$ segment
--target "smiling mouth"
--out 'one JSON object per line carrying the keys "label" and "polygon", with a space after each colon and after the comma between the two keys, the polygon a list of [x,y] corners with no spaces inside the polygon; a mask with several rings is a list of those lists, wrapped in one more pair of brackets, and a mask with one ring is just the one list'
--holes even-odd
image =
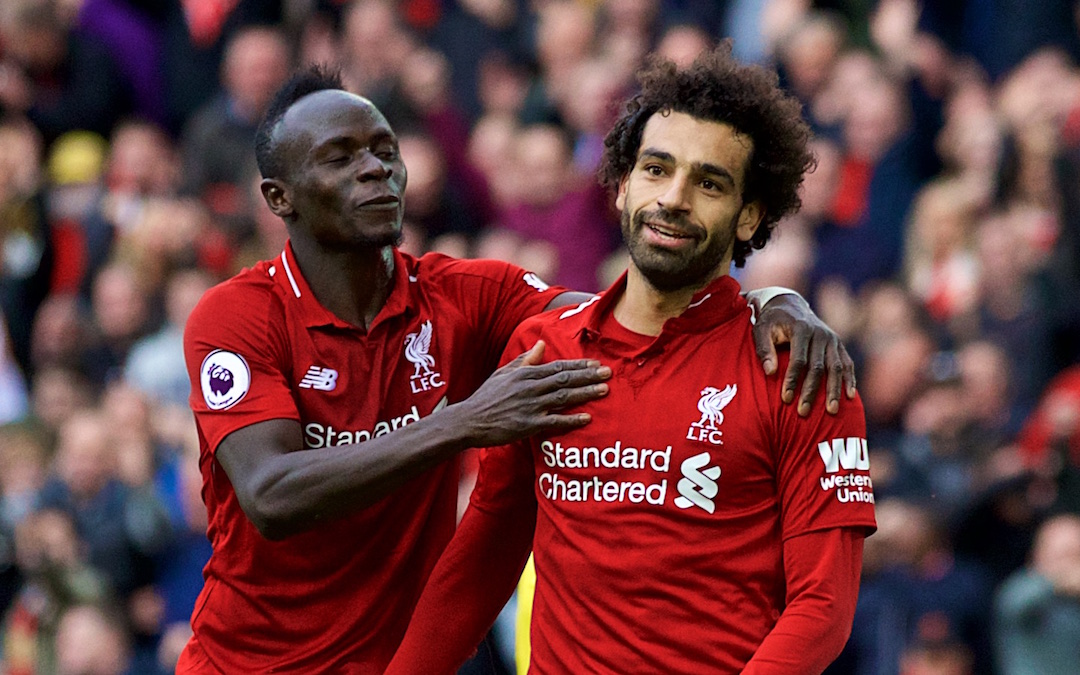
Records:
{"label": "smiling mouth", "polygon": [[661,223],[645,222],[644,226],[661,236],[666,238],[680,240],[695,239],[694,235],[681,231]]}

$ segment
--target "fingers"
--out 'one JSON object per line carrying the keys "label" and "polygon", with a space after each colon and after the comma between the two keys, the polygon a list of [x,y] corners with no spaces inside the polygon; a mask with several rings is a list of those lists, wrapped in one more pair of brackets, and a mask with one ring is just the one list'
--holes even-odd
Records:
{"label": "fingers", "polygon": [[839,345],[839,350],[843,371],[843,378],[846,385],[846,394],[848,399],[854,399],[857,389],[854,363],[842,342]]}
{"label": "fingers", "polygon": [[785,374],[782,390],[782,399],[784,403],[791,403],[795,397],[795,389],[800,377],[807,366],[812,330],[802,324],[797,324],[792,334],[789,365]]}
{"label": "fingers", "polygon": [[515,361],[520,361],[519,365],[538,365],[543,363],[543,356],[545,348],[545,344],[542,340],[538,340],[530,350],[518,357]]}
{"label": "fingers", "polygon": [[594,362],[579,368],[563,370],[543,378],[536,382],[536,390],[540,393],[547,393],[562,390],[583,387],[603,382],[611,377],[612,371],[608,366],[600,366]]}
{"label": "fingers", "polygon": [[804,417],[809,415],[813,402],[820,387],[825,373],[825,353],[828,342],[819,334],[817,339],[812,339],[808,352],[808,366],[803,381],[803,385],[798,406],[798,414]]}
{"label": "fingers", "polygon": [[773,332],[766,326],[764,322],[760,321],[754,326],[752,333],[755,344],[755,348],[757,355],[763,366],[764,371],[766,375],[771,375],[776,372],[777,364],[777,356],[774,341]]}
{"label": "fingers", "polygon": [[588,424],[591,420],[591,415],[587,413],[575,413],[577,414],[564,415],[550,414],[542,418],[542,422],[543,430],[550,431],[575,429],[580,428]]}
{"label": "fingers", "polygon": [[609,387],[605,382],[572,388],[562,388],[545,395],[541,398],[540,403],[542,409],[550,411],[582,404],[605,396],[609,392]]}
{"label": "fingers", "polygon": [[843,364],[840,356],[838,340],[829,340],[825,353],[825,366],[827,374],[826,393],[826,409],[828,413],[835,414],[839,412],[841,389],[843,378]]}

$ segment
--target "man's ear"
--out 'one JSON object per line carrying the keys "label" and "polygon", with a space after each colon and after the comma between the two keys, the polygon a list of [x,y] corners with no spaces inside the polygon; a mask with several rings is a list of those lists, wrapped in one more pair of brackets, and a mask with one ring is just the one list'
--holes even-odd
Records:
{"label": "man's ear", "polygon": [[744,205],[739,214],[736,234],[739,240],[746,242],[750,241],[761,223],[764,216],[764,212],[759,202],[755,201]]}
{"label": "man's ear", "polygon": [[628,176],[623,176],[619,183],[615,203],[616,208],[620,213],[624,209],[627,189]]}
{"label": "man's ear", "polygon": [[276,179],[267,178],[262,180],[260,184],[260,189],[265,200],[271,211],[280,218],[285,219],[293,215],[294,211],[286,185],[280,181]]}

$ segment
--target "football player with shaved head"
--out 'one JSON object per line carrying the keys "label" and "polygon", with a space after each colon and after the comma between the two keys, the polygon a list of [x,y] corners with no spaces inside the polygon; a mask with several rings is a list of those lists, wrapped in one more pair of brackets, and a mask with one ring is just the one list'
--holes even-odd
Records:
{"label": "football player with shaved head", "polygon": [[478,481],[460,528],[435,569],[388,675],[451,674],[474,649],[511,593],[532,548],[536,573],[529,669],[531,675],[657,673],[820,674],[842,650],[851,629],[859,586],[863,539],[876,528],[862,405],[857,400],[830,416],[819,406],[806,418],[780,403],[781,378],[763,373],[755,357],[753,314],[729,270],[767,242],[778,220],[799,208],[798,187],[814,160],[806,147],[810,135],[797,102],[778,88],[776,73],[735,62],[727,42],[683,68],[659,59],[639,75],[641,88],[606,138],[601,177],[615,192],[630,263],[627,273],[605,292],[576,307],[531,318],[516,329],[503,358],[543,340],[547,358],[598,360],[613,370],[607,395],[563,410],[592,415],[588,426],[546,430],[514,444],[482,450]]}
{"label": "football player with shaved head", "polygon": [[[258,264],[209,291],[187,321],[185,347],[201,449],[200,462],[213,551],[192,619],[193,634],[179,662],[178,673],[382,673],[402,638],[423,585],[454,532],[459,453],[466,448],[500,445],[537,433],[553,434],[579,429],[590,422],[590,413],[563,411],[606,396],[611,370],[593,358],[552,359],[539,341],[495,371],[515,326],[548,308],[577,305],[591,296],[550,287],[523,269],[497,261],[458,260],[435,254],[414,258],[399,250],[406,175],[394,130],[371,102],[344,90],[337,75],[315,67],[293,76],[272,102],[255,140],[265,202],[288,225],[289,241],[279,256]],[[838,405],[842,365],[851,385],[850,361],[837,341],[796,296],[784,295],[768,303],[758,334],[771,371],[777,370],[772,341],[790,336],[804,363],[837,366],[826,383],[834,409]],[[803,398],[819,386],[820,366],[805,380]],[[789,371],[791,399],[800,367]]]}

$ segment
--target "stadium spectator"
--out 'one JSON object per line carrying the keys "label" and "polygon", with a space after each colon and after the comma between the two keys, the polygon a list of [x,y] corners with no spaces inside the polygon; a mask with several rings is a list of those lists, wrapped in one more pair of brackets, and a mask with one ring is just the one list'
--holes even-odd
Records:
{"label": "stadium spectator", "polygon": [[108,419],[98,411],[82,411],[72,415],[60,429],[54,459],[54,467],[40,494],[39,506],[62,511],[72,518],[81,539],[87,543],[87,561],[104,574],[112,589],[124,600],[152,577],[151,556],[167,545],[169,533],[163,510],[155,495],[140,485],[131,485],[121,480],[119,455]]}
{"label": "stadium spectator", "polygon": [[253,26],[241,29],[228,39],[222,64],[220,93],[197,110],[185,127],[180,145],[183,162],[183,193],[203,198],[217,216],[234,218],[242,213],[247,194],[246,187],[256,172],[254,146],[255,131],[274,93],[286,79],[292,67],[292,57],[289,44],[280,30],[270,27]]}
{"label": "stadium spectator", "polygon": [[131,650],[125,624],[114,612],[109,612],[96,605],[77,605],[66,609],[60,616],[55,637],[56,675],[125,675],[131,671]]}
{"label": "stadium spectator", "polygon": [[40,0],[12,0],[0,14],[0,36],[3,40],[4,49],[0,64],[0,108],[9,115],[24,115],[35,125],[48,144],[66,132],[81,129],[107,136],[117,119],[132,112],[131,92],[115,61],[102,44],[71,30],[73,18],[64,16],[59,3]]}
{"label": "stadium spectator", "polygon": [[997,592],[994,620],[997,654],[1002,675],[1062,675],[1075,671],[1080,643],[1080,517],[1070,514],[1053,517],[1040,526],[1032,551],[1029,565],[1009,578]]}
{"label": "stadium spectator", "polygon": [[2,626],[3,661],[10,675],[32,675],[39,672],[57,672],[58,656],[55,641],[65,610],[78,604],[111,602],[112,598],[107,579],[81,554],[86,544],[79,538],[73,518],[63,511],[45,509],[33,513],[21,522],[16,531],[15,554],[24,582],[15,601],[6,614]]}

